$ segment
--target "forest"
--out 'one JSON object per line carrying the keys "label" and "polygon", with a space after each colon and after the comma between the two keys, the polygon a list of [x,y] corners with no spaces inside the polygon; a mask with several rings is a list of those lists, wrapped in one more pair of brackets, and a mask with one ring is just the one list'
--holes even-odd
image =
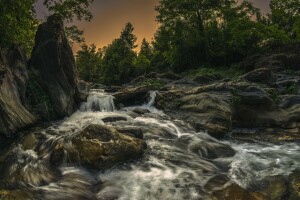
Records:
{"label": "forest", "polygon": [[[86,81],[95,82],[110,85],[118,85],[126,83],[136,77],[153,71],[181,73],[189,70],[205,68],[212,68],[216,70],[220,68],[228,68],[239,69],[238,63],[250,55],[268,51],[279,45],[298,42],[300,38],[300,3],[296,0],[271,0],[270,5],[271,13],[264,14],[249,1],[244,1],[240,3],[235,0],[205,0],[201,1],[195,0],[180,1],[168,0],[161,0],[156,7],[157,15],[156,20],[159,24],[159,28],[153,37],[153,41],[148,41],[144,39],[139,48],[136,43],[137,38],[134,33],[134,25],[128,22],[120,32],[119,38],[114,39],[111,43],[102,48],[97,48],[94,44],[90,45],[85,44],[82,31],[72,24],[66,27],[66,33],[70,41],[79,43],[81,48],[76,54],[76,62],[80,78]],[[24,44],[29,55],[34,43],[34,35],[39,23],[33,7],[35,0],[25,1],[13,1],[10,5],[2,1],[0,6],[1,12],[0,17],[10,25],[0,23],[0,46],[7,46],[13,42]],[[92,20],[92,14],[87,7],[94,1],[90,0],[80,1],[72,0],[59,3],[53,0],[45,0],[44,4],[50,13],[62,15],[65,21],[70,22],[75,19],[88,21]]]}

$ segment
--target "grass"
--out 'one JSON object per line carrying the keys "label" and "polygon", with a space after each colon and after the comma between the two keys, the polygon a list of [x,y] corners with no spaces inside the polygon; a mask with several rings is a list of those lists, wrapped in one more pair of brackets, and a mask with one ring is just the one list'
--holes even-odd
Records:
{"label": "grass", "polygon": [[229,67],[216,67],[206,66],[202,66],[197,69],[190,70],[183,73],[181,74],[184,76],[188,78],[194,78],[198,76],[202,76],[217,77],[221,79],[224,78],[233,78],[233,79],[237,78],[242,75],[246,73],[235,66]]}

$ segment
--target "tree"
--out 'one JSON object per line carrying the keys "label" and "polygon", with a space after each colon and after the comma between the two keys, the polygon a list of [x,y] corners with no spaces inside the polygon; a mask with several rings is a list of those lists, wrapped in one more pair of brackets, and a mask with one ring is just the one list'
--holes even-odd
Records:
{"label": "tree", "polygon": [[[53,0],[44,0],[44,4],[51,14],[57,14],[61,16],[64,21],[68,22],[72,22],[74,19],[79,20],[91,21],[92,17],[93,17],[92,13],[88,9],[90,4],[95,0],[59,0],[61,1]],[[85,41],[82,35],[85,33],[81,30],[79,30],[77,26],[73,25],[74,26],[66,26],[66,34],[69,39],[70,43],[72,44],[75,42],[80,44],[84,42]]]}
{"label": "tree", "polygon": [[86,81],[94,82],[98,82],[101,78],[102,60],[102,50],[100,49],[97,50],[95,45],[93,44],[89,46],[85,44],[81,45],[81,49],[77,52],[76,57],[76,64],[79,74],[80,78]]}
{"label": "tree", "polygon": [[271,0],[270,4],[271,12],[270,18],[272,24],[276,24],[284,30],[292,35],[292,33],[297,33],[296,29],[298,28],[297,24],[298,26],[300,19],[300,1],[298,0]]}
{"label": "tree", "polygon": [[121,33],[120,39],[123,40],[128,47],[128,48],[133,49],[137,47],[137,45],[135,45],[137,38],[133,33],[134,29],[133,25],[131,23],[127,23]]}
{"label": "tree", "polygon": [[138,55],[134,61],[135,71],[135,75],[139,75],[143,74],[148,73],[151,71],[151,61],[153,53],[153,50],[149,42],[144,38],[142,41],[141,46],[141,47],[140,51]]}
{"label": "tree", "polygon": [[114,40],[105,50],[103,58],[103,68],[104,84],[115,85],[119,85],[128,82],[132,77],[134,73],[134,68],[133,64],[136,57],[136,54],[133,49],[136,47],[136,37],[133,33],[134,28],[131,23],[127,23],[125,27],[122,31],[119,38]]}
{"label": "tree", "polygon": [[26,50],[27,54],[29,54],[34,44],[34,38],[39,22],[36,17],[35,11],[34,10],[34,6],[35,0],[20,1],[2,0],[0,3],[0,47],[4,47],[8,46],[13,43],[19,43],[23,44]]}
{"label": "tree", "polygon": [[143,39],[141,45],[141,50],[140,48],[139,56],[142,55],[146,57],[147,59],[151,60],[152,54],[153,54],[153,50],[149,42],[144,38]]}

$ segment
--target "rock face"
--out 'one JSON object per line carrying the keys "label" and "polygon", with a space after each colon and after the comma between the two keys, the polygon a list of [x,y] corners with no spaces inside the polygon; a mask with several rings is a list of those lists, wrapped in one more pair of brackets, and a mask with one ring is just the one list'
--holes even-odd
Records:
{"label": "rock face", "polygon": [[78,102],[80,98],[78,87],[78,81],[74,57],[71,48],[65,35],[63,23],[60,17],[54,15],[49,17],[46,22],[40,25],[37,32],[35,40],[35,46],[32,52],[32,55],[30,63],[30,69],[36,78],[38,83],[47,94],[50,99],[55,117],[63,117],[71,114],[76,110]]}
{"label": "rock face", "polygon": [[20,47],[14,45],[8,49],[1,49],[0,52],[1,55],[0,60],[0,134],[5,134],[6,136],[10,136],[17,131],[23,128],[33,124],[36,120],[34,116],[29,112],[27,108],[23,105],[25,100],[25,90],[27,82],[28,76],[26,66],[26,57],[24,49]]}
{"label": "rock face", "polygon": [[89,125],[88,127],[67,142],[65,141],[57,146],[54,151],[51,157],[53,163],[59,163],[63,158],[63,152],[67,152],[67,157],[71,163],[78,163],[85,166],[91,167],[95,169],[107,169],[121,162],[142,156],[144,151],[147,147],[145,142],[143,140],[128,136],[120,133],[114,128],[101,125]]}

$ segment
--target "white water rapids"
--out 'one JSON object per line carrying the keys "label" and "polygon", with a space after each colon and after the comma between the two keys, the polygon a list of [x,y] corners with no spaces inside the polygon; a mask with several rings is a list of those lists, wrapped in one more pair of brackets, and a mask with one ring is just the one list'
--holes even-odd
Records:
{"label": "white water rapids", "polygon": [[[63,135],[74,134],[90,124],[105,124],[103,119],[109,117],[121,117],[127,120],[108,123],[107,125],[119,127],[133,126],[141,129],[144,134],[144,139],[147,143],[148,149],[142,159],[120,164],[111,169],[104,172],[98,171],[92,171],[81,167],[64,165],[59,168],[63,175],[59,180],[48,185],[33,188],[28,191],[36,199],[96,199],[143,200],[168,199],[172,200],[191,199],[211,199],[210,194],[204,188],[208,181],[214,177],[222,174],[227,176],[245,188],[255,185],[259,181],[269,176],[280,175],[288,175],[295,169],[300,169],[300,148],[298,144],[292,143],[277,145],[262,142],[252,143],[241,143],[230,141],[219,141],[203,132],[195,132],[193,128],[178,120],[173,120],[162,112],[153,107],[156,93],[151,91],[149,102],[141,106],[130,107],[117,111],[114,105],[112,96],[100,90],[92,90],[88,98],[88,102],[83,103],[79,111],[63,121],[55,123],[41,132],[50,139],[55,140]],[[30,158],[21,162],[29,162],[33,170],[39,169],[38,162],[34,152],[28,150],[23,152],[30,154]],[[147,109],[151,112],[134,118],[129,115],[136,108]],[[228,146],[232,147],[236,152],[234,156],[229,156],[230,150]],[[27,163],[25,170],[29,170]]]}

